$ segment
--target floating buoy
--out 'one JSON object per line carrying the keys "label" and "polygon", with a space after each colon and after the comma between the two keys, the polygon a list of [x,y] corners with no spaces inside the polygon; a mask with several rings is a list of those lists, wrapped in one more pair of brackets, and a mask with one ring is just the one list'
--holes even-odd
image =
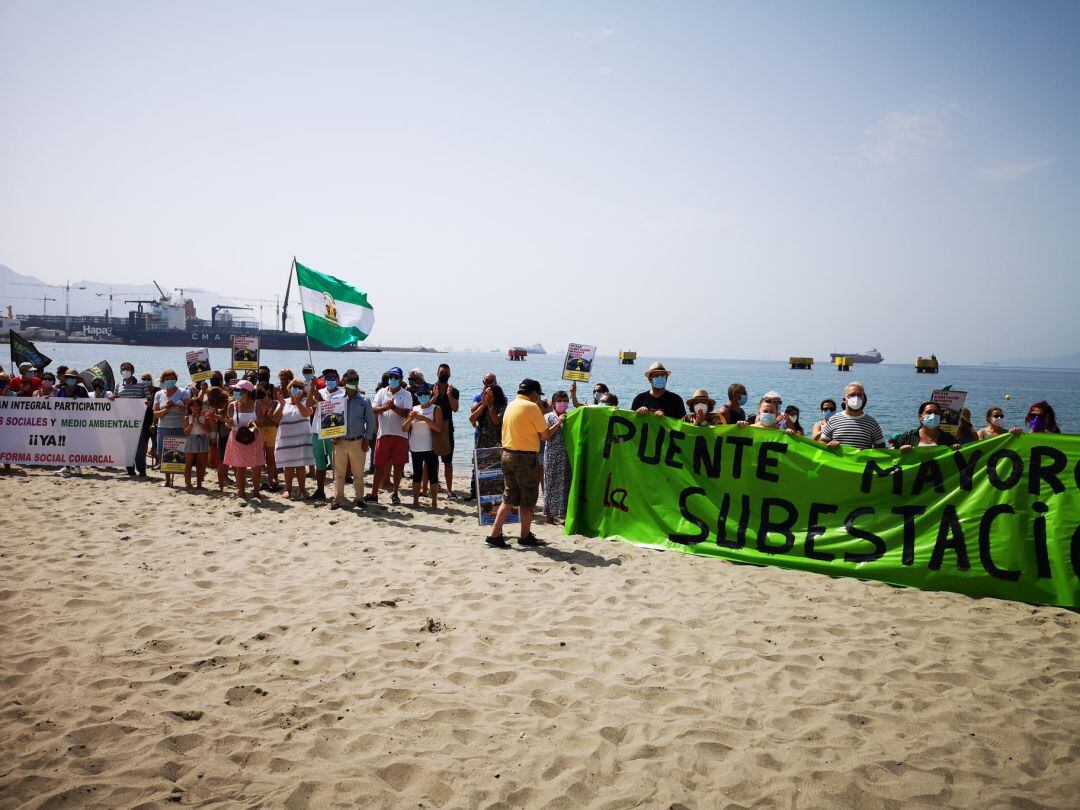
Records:
{"label": "floating buoy", "polygon": [[1011,395],[1010,393],[1006,393],[1004,398],[1006,399],[1004,400],[1011,400]]}

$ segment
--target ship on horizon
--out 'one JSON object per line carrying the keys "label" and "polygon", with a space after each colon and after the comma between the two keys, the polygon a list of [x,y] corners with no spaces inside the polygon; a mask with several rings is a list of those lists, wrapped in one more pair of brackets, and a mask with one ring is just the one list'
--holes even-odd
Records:
{"label": "ship on horizon", "polygon": [[856,364],[881,364],[884,360],[884,356],[874,347],[865,353],[830,353],[831,361],[835,361],[837,357],[843,357],[848,358]]}

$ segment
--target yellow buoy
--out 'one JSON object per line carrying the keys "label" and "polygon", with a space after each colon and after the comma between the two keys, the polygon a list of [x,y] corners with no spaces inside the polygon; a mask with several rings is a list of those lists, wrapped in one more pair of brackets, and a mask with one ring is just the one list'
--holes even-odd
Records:
{"label": "yellow buoy", "polygon": [[1011,400],[1011,395],[1010,393],[1006,393],[1005,396],[1005,400]]}

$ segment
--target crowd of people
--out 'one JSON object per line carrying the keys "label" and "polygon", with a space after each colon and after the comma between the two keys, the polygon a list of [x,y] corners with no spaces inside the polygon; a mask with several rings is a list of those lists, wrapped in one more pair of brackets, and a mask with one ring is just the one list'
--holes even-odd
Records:
{"label": "crowd of people", "polygon": [[[315,368],[307,363],[296,377],[291,369],[214,370],[208,379],[180,387],[175,370],[138,374],[132,362],[123,362],[120,382],[111,391],[103,377],[90,378],[63,364],[54,373],[21,363],[17,377],[0,371],[0,396],[141,399],[147,406],[130,476],[147,478],[147,469],[160,463],[166,445],[182,441],[185,487],[201,491],[208,471],[214,469],[219,493],[233,486],[238,498],[261,498],[282,491],[289,500],[330,501],[331,509],[352,508],[364,510],[388,491],[391,504],[401,504],[400,485],[410,465],[412,506],[418,507],[424,497],[437,509],[439,498],[473,500],[478,494],[475,469],[468,494],[453,492],[454,416],[461,407],[461,391],[452,384],[449,364],[439,364],[432,384],[420,369],[387,368],[369,398],[355,369]],[[508,545],[501,529],[515,510],[520,517],[520,543],[543,545],[532,531],[533,513],[543,491],[543,517],[550,524],[566,518],[572,471],[562,429],[570,407],[619,407],[619,398],[601,381],[593,385],[591,401],[580,402],[576,383],[546,397],[538,380],[523,379],[511,401],[492,372],[486,373],[468,408],[474,448],[502,448],[503,500],[486,543],[497,548]],[[1029,407],[1023,427],[1007,427],[1001,407],[988,408],[984,427],[976,429],[966,408],[961,412],[956,433],[942,429],[942,406],[932,401],[920,404],[912,428],[887,440],[877,420],[867,410],[869,399],[863,383],[850,382],[839,401],[825,398],[810,428],[810,438],[828,445],[863,449],[893,447],[904,452],[926,446],[957,446],[1012,432],[1060,432],[1052,406],[1044,400]],[[672,373],[658,361],[645,372],[649,387],[632,398],[631,410],[709,427],[736,425],[806,435],[798,406],[784,403],[778,391],[767,391],[749,413],[747,386],[737,382],[727,387],[727,400],[717,408],[717,401],[701,388],[685,399],[668,388]],[[346,415],[343,436],[321,440],[317,403],[343,398]],[[165,472],[161,487],[174,486],[174,474]],[[329,499],[325,491],[330,470],[334,489]],[[372,474],[372,489],[365,494],[365,474]],[[60,476],[79,471],[63,467]]]}

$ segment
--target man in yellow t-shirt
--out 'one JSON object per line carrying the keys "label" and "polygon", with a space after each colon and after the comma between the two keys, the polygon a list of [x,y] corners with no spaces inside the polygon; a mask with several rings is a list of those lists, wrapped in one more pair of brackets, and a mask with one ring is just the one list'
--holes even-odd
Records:
{"label": "man in yellow t-shirt", "polygon": [[503,500],[496,515],[491,535],[486,538],[487,545],[498,548],[509,548],[501,529],[515,506],[519,509],[520,520],[520,544],[526,546],[541,546],[546,544],[531,532],[532,515],[538,498],[541,470],[537,456],[541,441],[549,438],[563,425],[565,414],[560,417],[549,427],[539,406],[543,394],[540,382],[527,378],[520,383],[517,397],[506,407],[503,418],[501,463],[504,481]]}

